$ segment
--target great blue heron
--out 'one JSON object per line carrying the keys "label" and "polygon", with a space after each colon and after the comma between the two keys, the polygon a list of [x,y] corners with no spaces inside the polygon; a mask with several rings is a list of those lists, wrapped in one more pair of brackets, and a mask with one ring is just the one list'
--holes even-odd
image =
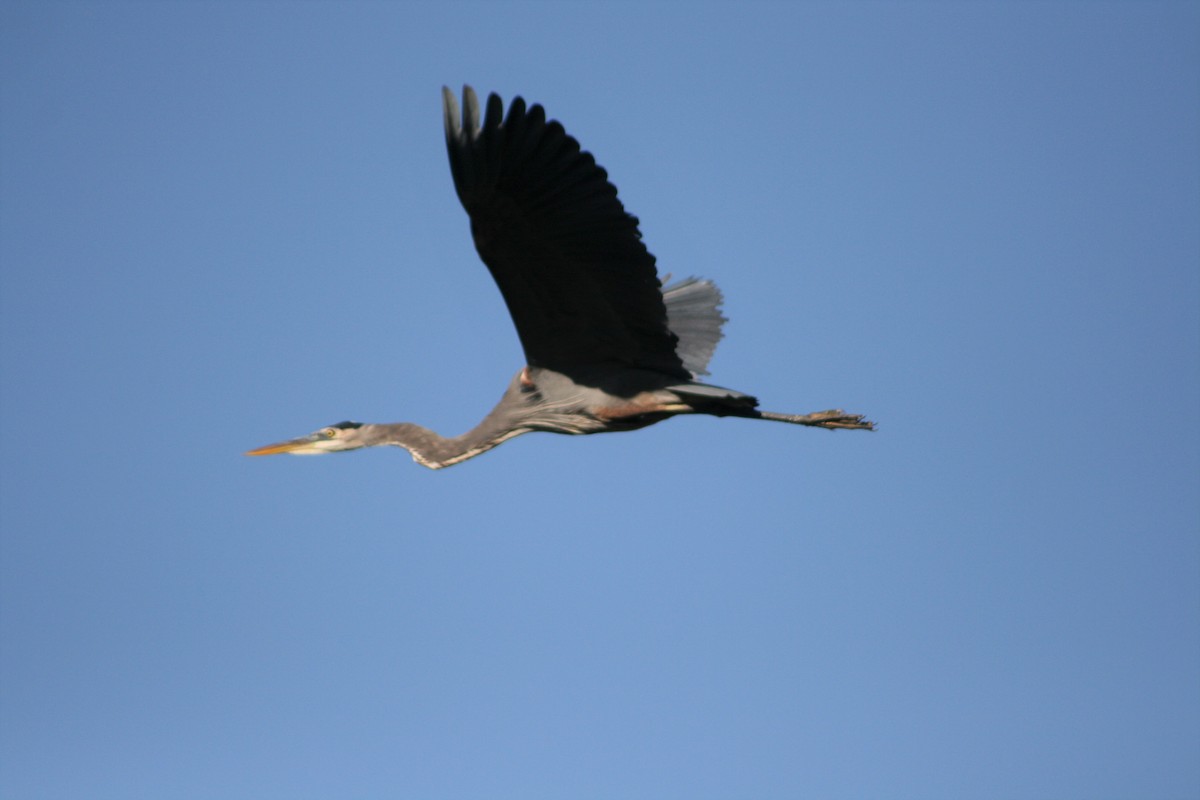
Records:
{"label": "great blue heron", "polygon": [[576,434],[636,430],[681,413],[771,420],[828,429],[874,429],[864,417],[835,410],[799,415],[761,411],[751,395],[698,381],[722,335],[721,294],[712,282],[690,278],[664,288],[656,273],[655,260],[642,242],[637,219],[626,212],[605,172],[556,121],[547,121],[543,107],[514,98],[505,117],[502,99],[491,93],[483,119],[475,92],[464,86],[462,117],[452,91],[443,88],[445,134],[455,189],[469,216],[475,245],[500,289],[519,335],[527,363],[513,378],[500,401],[475,429],[448,439],[415,424],[337,423],[303,437],[250,450],[246,455],[313,454],[392,444],[407,449],[417,463],[436,469],[459,463],[531,430]]}

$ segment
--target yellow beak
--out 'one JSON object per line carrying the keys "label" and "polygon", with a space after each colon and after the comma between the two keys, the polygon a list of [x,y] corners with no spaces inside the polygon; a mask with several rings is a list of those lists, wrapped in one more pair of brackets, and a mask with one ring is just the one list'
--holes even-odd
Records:
{"label": "yellow beak", "polygon": [[297,439],[265,445],[245,452],[244,455],[251,456],[259,456],[288,453],[311,453],[320,451],[312,449],[312,445],[315,439],[311,435]]}

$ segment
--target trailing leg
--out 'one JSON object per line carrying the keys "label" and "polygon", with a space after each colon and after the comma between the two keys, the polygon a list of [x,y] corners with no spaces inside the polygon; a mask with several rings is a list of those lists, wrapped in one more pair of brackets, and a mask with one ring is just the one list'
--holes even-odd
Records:
{"label": "trailing leg", "polygon": [[755,410],[745,416],[815,427],[819,427],[831,430],[838,429],[852,429],[875,430],[874,423],[857,414],[848,414],[840,409],[822,411],[804,415],[788,414]]}
{"label": "trailing leg", "polygon": [[692,383],[666,387],[683,402],[676,406],[663,406],[672,413],[699,413],[722,417],[729,416],[756,419],[764,419],[832,430],[843,429],[875,430],[874,423],[857,414],[849,414],[839,409],[803,414],[787,414],[758,410],[756,398],[741,392],[707,384]]}

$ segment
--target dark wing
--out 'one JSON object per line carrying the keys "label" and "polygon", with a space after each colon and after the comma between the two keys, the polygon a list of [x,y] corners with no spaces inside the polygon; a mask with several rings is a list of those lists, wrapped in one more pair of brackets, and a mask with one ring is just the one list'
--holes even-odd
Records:
{"label": "dark wing", "polygon": [[505,119],[502,99],[490,94],[482,121],[477,97],[471,87],[464,87],[462,118],[452,92],[443,89],[447,148],[457,194],[469,215],[476,248],[495,279],[510,311],[529,364],[569,373],[574,366],[616,363],[690,377],[676,351],[677,339],[667,327],[667,316],[653,257],[643,245],[636,218],[626,213],[606,173],[556,121],[546,121],[544,109],[515,97]]}

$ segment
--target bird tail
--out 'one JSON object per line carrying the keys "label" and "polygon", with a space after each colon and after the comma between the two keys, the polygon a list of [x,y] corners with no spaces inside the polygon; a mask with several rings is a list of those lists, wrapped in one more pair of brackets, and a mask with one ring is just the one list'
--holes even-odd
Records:
{"label": "bird tail", "polygon": [[666,387],[666,388],[680,397],[697,412],[719,416],[755,416],[758,401],[755,397],[733,389],[697,382],[690,382]]}

